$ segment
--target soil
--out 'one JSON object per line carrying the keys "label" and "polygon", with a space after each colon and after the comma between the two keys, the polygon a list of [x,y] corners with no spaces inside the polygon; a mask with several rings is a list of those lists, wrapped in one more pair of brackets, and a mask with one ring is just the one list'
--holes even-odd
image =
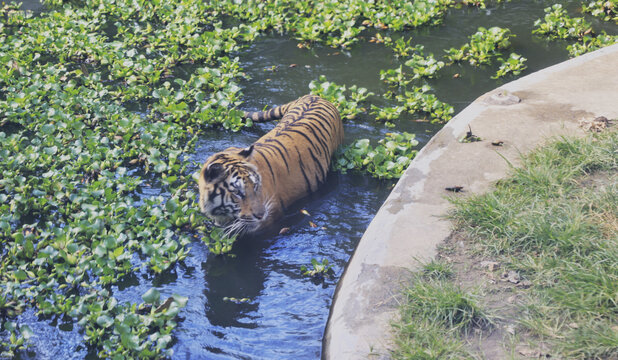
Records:
{"label": "soil", "polygon": [[[453,282],[468,291],[479,295],[479,302],[493,317],[494,325],[486,329],[478,330],[467,338],[470,348],[487,360],[518,359],[561,359],[555,355],[550,353],[549,346],[525,331],[518,323],[526,294],[524,290],[532,286],[529,281],[520,277],[516,272],[507,270],[497,259],[486,258],[476,254],[473,243],[463,231],[456,231],[439,247],[437,258],[452,264],[454,272]],[[608,186],[616,186],[618,175],[617,171],[598,171],[580,179],[579,186],[588,188],[598,192],[604,191]],[[609,234],[615,234],[618,227],[618,216],[609,210],[597,214],[599,223],[603,224]]]}
{"label": "soil", "polygon": [[546,347],[535,339],[518,325],[519,314],[524,296],[524,289],[530,287],[530,282],[520,277],[516,272],[504,270],[504,265],[494,259],[486,258],[475,254],[469,241],[463,232],[454,232],[439,249],[437,258],[452,264],[454,272],[453,282],[466,290],[479,296],[479,302],[488,312],[494,324],[486,329],[477,329],[467,337],[470,348],[484,359],[490,360],[515,359],[541,359],[551,357]]}

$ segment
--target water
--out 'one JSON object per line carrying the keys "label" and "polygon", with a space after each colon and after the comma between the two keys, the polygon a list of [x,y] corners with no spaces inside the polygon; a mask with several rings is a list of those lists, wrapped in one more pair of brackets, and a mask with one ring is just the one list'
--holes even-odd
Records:
{"label": "water", "polygon": [[[171,272],[154,277],[146,272],[134,274],[113,289],[114,296],[121,301],[141,302],[140,296],[153,285],[159,288],[164,298],[174,293],[189,297],[188,305],[181,313],[181,320],[175,332],[174,359],[318,359],[321,353],[321,341],[336,283],[362,234],[392,188],[393,183],[374,180],[361,175],[332,174],[320,192],[294,206],[278,226],[291,229],[285,235],[274,233],[251,239],[242,239],[234,246],[233,257],[216,257],[209,254],[206,246],[198,241],[193,242],[189,257]],[[379,78],[379,70],[398,67],[400,63],[383,45],[362,41],[347,52],[318,46],[310,50],[298,49],[295,42],[283,36],[269,36],[258,41],[238,54],[243,67],[250,78],[242,82],[246,110],[257,110],[291,101],[308,92],[308,83],[322,75],[334,83],[365,87],[378,95],[388,90]],[[413,43],[425,44],[425,52],[440,56],[443,49],[461,46],[478,27],[506,26],[517,36],[513,41],[514,51],[528,58],[526,74],[567,59],[564,42],[548,42],[530,35],[534,20],[543,17],[543,10],[551,1],[511,1],[484,9],[451,9],[442,26],[404,32],[402,36],[414,38]],[[439,79],[429,81],[438,97],[459,111],[480,95],[500,85],[504,80],[490,80],[498,67],[476,68],[463,64],[447,68]],[[58,319],[41,321],[28,311],[21,320],[30,325],[37,335],[35,346],[25,358],[97,358],[81,344],[81,335],[76,326]],[[200,164],[210,155],[229,146],[246,146],[274,127],[271,122],[235,134],[213,131],[205,134],[188,160]],[[365,114],[345,123],[346,143],[362,138],[379,139],[392,130],[371,120],[370,116]],[[422,147],[441,126],[417,121],[412,117],[405,117],[396,122],[395,130],[415,133]],[[319,284],[301,275],[300,266],[309,264],[312,258],[330,260],[335,276]],[[616,33],[616,28],[587,17],[595,29]],[[381,98],[373,97],[371,101],[377,105],[386,104]],[[250,299],[238,304],[223,298]],[[33,0],[24,5],[40,11]],[[567,9],[575,9],[577,2],[567,2]],[[303,215],[299,209],[306,209],[311,216]]]}

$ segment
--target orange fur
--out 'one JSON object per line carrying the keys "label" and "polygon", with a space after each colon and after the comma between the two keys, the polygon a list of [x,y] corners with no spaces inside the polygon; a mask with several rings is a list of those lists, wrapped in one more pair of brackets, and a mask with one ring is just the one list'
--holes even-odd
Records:
{"label": "orange fur", "polygon": [[213,155],[207,159],[202,168],[198,182],[200,197],[199,203],[202,212],[214,220],[216,225],[225,226],[230,233],[251,233],[259,231],[270,225],[283,214],[285,209],[293,203],[315,191],[325,181],[333,154],[343,141],[343,129],[340,116],[335,106],[320,97],[312,95],[306,95],[297,100],[264,112],[245,113],[245,117],[258,121],[271,120],[275,118],[282,118],[276,127],[245,149],[233,147]]}

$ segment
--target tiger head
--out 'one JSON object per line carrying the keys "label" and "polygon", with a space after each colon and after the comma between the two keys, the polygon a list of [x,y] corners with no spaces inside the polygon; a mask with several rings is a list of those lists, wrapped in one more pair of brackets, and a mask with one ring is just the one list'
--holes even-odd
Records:
{"label": "tiger head", "polygon": [[228,235],[256,231],[264,225],[269,213],[268,199],[265,199],[262,190],[261,178],[256,166],[249,162],[253,151],[253,145],[246,149],[230,148],[222,152],[213,155],[204,163],[198,180],[198,184],[200,196],[199,205],[202,212],[214,221],[215,225],[225,228]]}

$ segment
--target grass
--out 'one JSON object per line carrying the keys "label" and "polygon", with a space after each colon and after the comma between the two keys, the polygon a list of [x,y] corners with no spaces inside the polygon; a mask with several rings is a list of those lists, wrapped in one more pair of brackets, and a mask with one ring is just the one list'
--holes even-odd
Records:
{"label": "grass", "polygon": [[460,338],[461,333],[469,333],[475,329],[483,329],[489,327],[491,323],[491,318],[479,304],[475,295],[448,281],[453,275],[453,270],[450,264],[438,261],[432,261],[424,266],[422,271],[416,277],[413,285],[404,291],[402,303],[400,309],[400,321],[393,325],[397,335],[396,341],[397,349],[392,354],[395,359],[471,359],[475,356],[465,347],[465,343]]}
{"label": "grass", "polygon": [[[552,357],[574,359],[615,359],[618,355],[618,133],[614,130],[581,138],[562,138],[525,156],[521,168],[513,168],[510,177],[497,183],[494,190],[486,194],[452,200],[455,208],[451,215],[457,229],[466,233],[467,246],[475,256],[494,260],[503,265],[505,271],[515,271],[529,281],[530,287],[513,287],[508,290],[522,298],[521,302],[509,305],[518,316],[514,321],[521,340],[539,347],[548,347]],[[396,325],[399,349],[394,352],[397,358],[468,358],[476,356],[462,329],[467,331],[488,324],[492,307],[483,304],[484,297],[470,298],[466,290],[453,286],[458,274],[436,277],[419,275],[412,287],[405,291],[402,308],[402,323]],[[441,357],[423,357],[415,355],[417,350],[409,343],[422,344],[429,349],[441,349],[452,355]],[[449,274],[448,266],[429,263],[421,273]],[[426,339],[436,332],[438,343],[434,345]],[[503,338],[503,347],[509,347],[508,340]],[[456,315],[465,308],[465,317]]]}

